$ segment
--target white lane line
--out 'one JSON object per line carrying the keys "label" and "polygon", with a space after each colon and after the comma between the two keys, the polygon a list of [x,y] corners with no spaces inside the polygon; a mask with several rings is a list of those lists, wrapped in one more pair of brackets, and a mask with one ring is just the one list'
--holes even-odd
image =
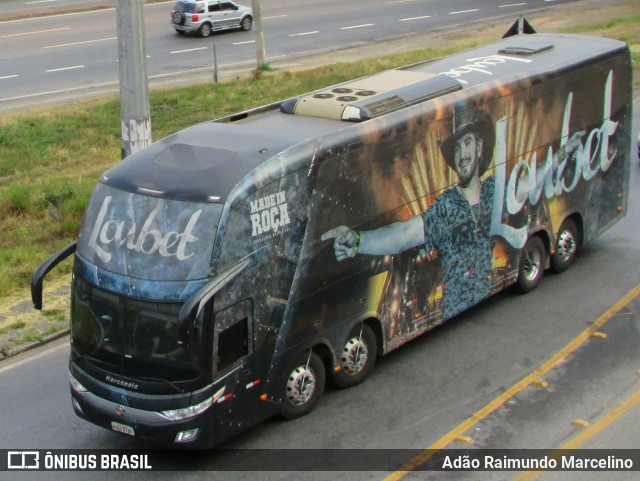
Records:
{"label": "white lane line", "polygon": [[471,9],[469,10],[457,11],[453,12],[449,12],[450,15],[454,15],[458,14],[467,13],[476,12],[480,10],[478,9]]}
{"label": "white lane line", "polygon": [[34,0],[36,1],[32,1],[26,2],[27,5],[32,4],[49,3],[57,1],[58,0]]}
{"label": "white lane line", "polygon": [[59,345],[51,348],[50,348],[35,355],[17,362],[12,363],[4,367],[0,368],[0,373],[5,372],[20,366],[58,351],[65,348],[69,348],[69,343],[63,343]]}
{"label": "white lane line", "polygon": [[[80,91],[85,91],[88,87],[73,87],[71,88],[41,92],[10,97],[0,98],[0,102],[6,102],[45,97],[46,96],[71,94]],[[148,76],[150,80],[162,79],[185,75],[212,71],[212,67],[202,67],[193,69],[152,75]],[[219,68],[233,67],[254,66],[250,68],[255,68],[255,59],[251,60],[243,61],[221,64]],[[111,81],[93,84],[92,83],[91,88],[112,88],[117,89],[119,85],[119,81]]]}
{"label": "white lane line", "polygon": [[525,2],[521,3],[509,4],[499,5],[498,8],[504,8],[511,7],[522,6],[528,4]]}
{"label": "white lane line", "polygon": [[290,34],[287,36],[292,37],[303,36],[316,34],[320,32],[318,31],[312,31],[308,32],[303,32],[294,34]]}
{"label": "white lane line", "polygon": [[44,33],[48,33],[57,31],[70,30],[70,27],[65,27],[63,28],[59,28],[44,30],[35,31],[18,33],[12,34],[1,35],[0,38],[7,38],[14,37],[31,35]]}
{"label": "white lane line", "polygon": [[430,18],[432,17],[428,15],[426,16],[422,16],[414,17],[399,19],[400,22],[409,21],[420,20]]}
{"label": "white lane line", "polygon": [[83,65],[77,65],[75,66],[65,67],[61,68],[53,69],[46,70],[46,73],[51,73],[65,71],[70,70],[81,69],[86,67]]}
{"label": "white lane line", "polygon": [[340,27],[341,30],[347,30],[351,29],[364,28],[374,26],[374,24],[373,23],[369,23],[367,24],[356,25],[350,26]]}
{"label": "white lane line", "polygon": [[254,40],[249,40],[251,41],[236,42],[231,44],[233,45],[237,45],[252,44],[256,43],[256,41]]}
{"label": "white lane line", "polygon": [[416,1],[417,0],[395,0],[393,1],[389,1],[386,3],[391,4],[408,3]]}
{"label": "white lane line", "polygon": [[182,50],[170,51],[171,54],[187,53],[196,51],[205,50],[209,49],[209,47],[200,47],[196,48]]}
{"label": "white lane line", "polygon": [[85,41],[62,44],[57,45],[43,46],[42,49],[50,49],[71,46],[86,44],[96,43],[100,42],[117,40],[118,37],[111,37],[107,38],[99,39]]}
{"label": "white lane line", "polygon": [[285,14],[282,15],[277,15],[265,17],[263,17],[263,20],[270,20],[280,18],[284,18],[288,16]]}
{"label": "white lane line", "polygon": [[8,76],[4,76],[0,77],[0,80],[2,80],[14,78],[18,77],[18,75],[6,75]]}

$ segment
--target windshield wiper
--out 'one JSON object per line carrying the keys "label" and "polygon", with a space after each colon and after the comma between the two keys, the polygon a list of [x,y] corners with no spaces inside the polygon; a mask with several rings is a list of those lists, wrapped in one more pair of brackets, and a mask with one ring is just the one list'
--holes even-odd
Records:
{"label": "windshield wiper", "polygon": [[136,376],[136,380],[152,382],[161,382],[166,384],[175,389],[177,392],[182,394],[186,392],[186,391],[179,387],[168,379],[159,378],[151,377],[140,377]]}

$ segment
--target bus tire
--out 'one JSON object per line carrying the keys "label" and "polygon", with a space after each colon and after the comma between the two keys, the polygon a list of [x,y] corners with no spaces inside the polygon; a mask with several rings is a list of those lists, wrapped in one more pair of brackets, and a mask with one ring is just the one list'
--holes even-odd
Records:
{"label": "bus tire", "polygon": [[348,388],[356,385],[364,381],[371,372],[375,363],[377,354],[377,342],[376,337],[372,329],[367,324],[358,324],[348,335],[340,355],[340,370],[334,373],[334,380],[337,386],[341,388]]}
{"label": "bus tire", "polygon": [[518,286],[523,293],[528,293],[535,289],[542,279],[544,273],[546,250],[543,242],[538,236],[533,236],[527,240],[521,255],[518,272]]}
{"label": "bus tire", "polygon": [[568,218],[562,224],[557,236],[554,252],[551,257],[551,265],[554,272],[560,273],[568,269],[574,261],[578,251],[579,242],[578,231],[576,224],[572,219]]}
{"label": "bus tire", "polygon": [[289,374],[285,380],[283,388],[282,415],[285,419],[295,419],[303,416],[311,412],[315,407],[323,394],[326,377],[326,373],[323,361],[314,351],[307,351],[298,356],[292,364],[290,369]]}

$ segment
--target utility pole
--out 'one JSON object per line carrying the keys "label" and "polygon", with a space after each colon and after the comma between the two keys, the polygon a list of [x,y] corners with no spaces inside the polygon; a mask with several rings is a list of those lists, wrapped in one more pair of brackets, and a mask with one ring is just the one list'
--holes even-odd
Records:
{"label": "utility pole", "polygon": [[254,18],[254,23],[256,27],[256,46],[257,68],[259,69],[267,65],[263,24],[261,12],[260,0],[252,0],[252,7]]}
{"label": "utility pole", "polygon": [[143,12],[143,0],[117,0],[116,10],[117,20],[121,112],[122,142],[121,154],[123,159],[149,145],[152,138],[146,56],[146,43]]}

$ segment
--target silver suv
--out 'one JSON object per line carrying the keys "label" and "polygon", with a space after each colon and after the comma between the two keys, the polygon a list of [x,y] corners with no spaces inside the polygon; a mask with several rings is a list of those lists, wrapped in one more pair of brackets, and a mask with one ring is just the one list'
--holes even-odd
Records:
{"label": "silver suv", "polygon": [[178,0],[171,12],[171,22],[176,31],[180,34],[197,32],[202,37],[208,37],[213,30],[219,30],[235,28],[240,28],[245,31],[250,30],[253,22],[253,16],[251,8],[237,4],[228,0]]}

